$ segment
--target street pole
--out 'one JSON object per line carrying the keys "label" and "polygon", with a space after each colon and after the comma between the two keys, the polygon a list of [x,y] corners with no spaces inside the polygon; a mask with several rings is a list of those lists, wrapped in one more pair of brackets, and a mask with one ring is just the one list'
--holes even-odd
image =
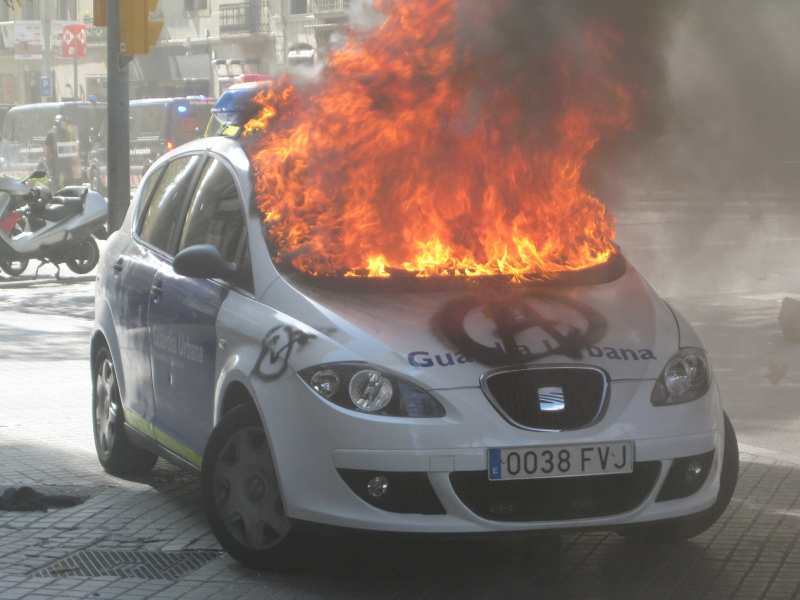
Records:
{"label": "street pole", "polygon": [[47,95],[42,94],[42,101],[50,101],[54,93],[54,83],[52,75],[51,54],[51,24],[50,19],[49,2],[41,3],[42,51],[44,74],[49,82]]}
{"label": "street pole", "polygon": [[108,0],[107,51],[107,114],[108,120],[107,133],[107,166],[109,213],[109,233],[118,230],[124,219],[130,203],[129,126],[129,77],[128,66],[129,58],[121,53],[120,7],[122,0]]}
{"label": "street pole", "polygon": [[79,81],[78,72],[78,60],[77,55],[73,55],[73,97],[75,100],[79,100],[78,81]]}

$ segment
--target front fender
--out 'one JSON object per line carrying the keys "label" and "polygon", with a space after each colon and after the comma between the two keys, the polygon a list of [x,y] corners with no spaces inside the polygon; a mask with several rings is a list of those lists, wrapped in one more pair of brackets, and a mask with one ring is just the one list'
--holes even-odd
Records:
{"label": "front fender", "polygon": [[[113,322],[113,317],[110,306],[107,300],[98,296],[98,298],[95,303],[95,318],[94,327],[92,333],[90,349],[90,358],[92,362],[92,369],[94,369],[94,356],[100,344],[105,343],[108,347],[115,365],[122,365],[119,342]],[[123,406],[126,404],[126,387],[124,369],[117,367],[116,372],[117,381]]]}

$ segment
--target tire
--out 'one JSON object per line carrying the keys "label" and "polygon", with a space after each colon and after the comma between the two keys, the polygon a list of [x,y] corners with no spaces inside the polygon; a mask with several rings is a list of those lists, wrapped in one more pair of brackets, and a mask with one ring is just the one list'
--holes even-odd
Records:
{"label": "tire", "polygon": [[0,261],[0,270],[13,277],[17,277],[23,274],[27,269],[29,265],[29,260],[25,259],[21,260],[6,260]]}
{"label": "tire", "polygon": [[[23,274],[27,269],[29,265],[29,259],[23,259],[21,260],[8,260],[0,261],[0,270],[13,277],[17,277]],[[26,217],[23,216],[14,226],[11,232],[12,239],[30,229],[30,225]]]}
{"label": "tire", "polygon": [[90,273],[95,268],[99,261],[100,255],[99,248],[93,237],[89,237],[78,245],[76,249],[73,253],[73,257],[65,261],[68,268],[76,274],[83,275]]}
{"label": "tire", "polygon": [[722,515],[732,499],[738,479],[739,463],[739,452],[736,434],[728,416],[725,413],[725,433],[724,454],[722,467],[719,493],[715,504],[707,510],[696,515],[660,521],[649,525],[644,525],[622,530],[618,532],[625,537],[640,543],[674,543],[686,540],[701,534],[711,527]]}
{"label": "tire", "polygon": [[294,565],[297,552],[297,536],[285,511],[269,446],[258,412],[253,405],[241,405],[228,412],[212,433],[203,456],[201,475],[202,502],[211,528],[223,549],[245,566],[256,569],[287,569]]}
{"label": "tire", "polygon": [[124,426],[124,417],[113,359],[107,346],[102,346],[96,353],[92,372],[94,377],[93,386],[92,417],[95,445],[99,462],[107,473],[119,476],[141,475],[151,470],[157,459],[157,455],[133,445],[128,438]]}

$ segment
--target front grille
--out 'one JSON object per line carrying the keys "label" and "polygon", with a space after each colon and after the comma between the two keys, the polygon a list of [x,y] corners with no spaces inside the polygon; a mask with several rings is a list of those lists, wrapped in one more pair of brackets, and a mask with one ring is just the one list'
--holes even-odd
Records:
{"label": "front grille", "polygon": [[633,510],[645,500],[657,481],[660,470],[660,461],[636,462],[631,474],[591,476],[568,478],[501,481],[489,481],[486,471],[464,471],[451,473],[450,480],[455,492],[463,503],[478,516],[495,521],[546,521],[569,520],[615,515]]}
{"label": "front grille", "polygon": [[548,367],[490,373],[483,381],[484,391],[504,417],[515,425],[533,429],[548,430],[573,430],[588,426],[600,417],[605,407],[607,391],[607,377],[602,370],[586,367]]}

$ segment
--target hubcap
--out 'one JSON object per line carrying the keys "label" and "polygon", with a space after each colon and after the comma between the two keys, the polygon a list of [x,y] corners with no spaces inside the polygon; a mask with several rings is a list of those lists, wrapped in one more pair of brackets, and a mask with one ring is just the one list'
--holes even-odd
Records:
{"label": "hubcap", "polygon": [[92,246],[90,242],[82,244],[79,250],[76,254],[74,258],[74,262],[79,265],[82,266],[88,265],[94,258],[94,251]]}
{"label": "hubcap", "polygon": [[105,357],[98,370],[96,384],[96,405],[95,418],[96,428],[100,449],[103,454],[109,454],[113,447],[118,428],[119,414],[119,406],[117,396],[117,390],[113,364],[109,357]]}
{"label": "hubcap", "polygon": [[259,427],[253,426],[239,431],[230,438],[224,446],[214,470],[214,501],[227,531],[241,544],[249,548],[259,550],[268,549],[282,540],[289,532],[290,524],[284,510],[265,434]]}

